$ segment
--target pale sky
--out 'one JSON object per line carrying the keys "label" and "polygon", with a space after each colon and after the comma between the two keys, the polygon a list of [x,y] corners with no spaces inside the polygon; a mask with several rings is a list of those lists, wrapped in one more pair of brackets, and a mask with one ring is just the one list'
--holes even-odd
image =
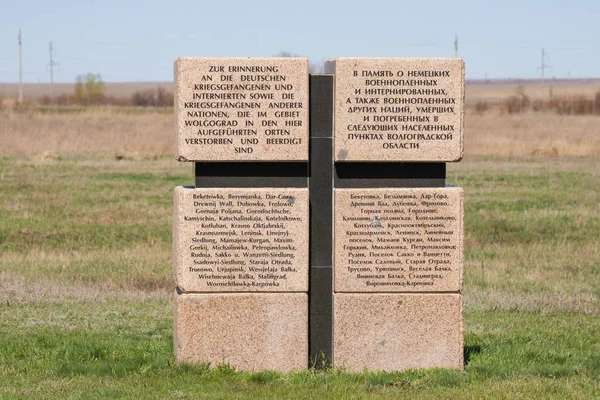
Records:
{"label": "pale sky", "polygon": [[459,42],[459,57],[465,58],[467,79],[498,78],[535,78],[540,76],[541,52],[546,49],[546,77],[567,78],[600,77],[600,0],[526,0],[480,1],[470,0],[354,1],[305,0],[295,2],[267,0],[243,1],[229,0],[197,1],[179,0],[163,1],[67,0],[0,0],[0,83],[18,82],[18,30],[23,30],[23,82],[49,82],[49,42],[54,42],[55,82],[74,82],[78,74],[99,73],[106,82],[145,81],[173,81],[173,60],[179,56],[266,57],[285,51],[309,58],[313,64],[332,57],[453,57],[455,33]]}

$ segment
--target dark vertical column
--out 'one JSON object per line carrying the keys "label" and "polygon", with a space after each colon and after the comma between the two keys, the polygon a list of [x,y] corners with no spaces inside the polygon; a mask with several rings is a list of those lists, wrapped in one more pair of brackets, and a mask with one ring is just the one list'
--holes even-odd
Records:
{"label": "dark vertical column", "polygon": [[310,132],[309,177],[310,219],[310,265],[309,308],[309,354],[311,366],[320,367],[323,360],[331,365],[332,357],[332,293],[332,196],[333,174],[332,142],[333,120],[333,75],[310,75]]}

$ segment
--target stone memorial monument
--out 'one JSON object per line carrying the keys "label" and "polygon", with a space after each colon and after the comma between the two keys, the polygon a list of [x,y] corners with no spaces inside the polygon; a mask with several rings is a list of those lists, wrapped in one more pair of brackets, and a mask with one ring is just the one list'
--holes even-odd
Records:
{"label": "stone memorial monument", "polygon": [[458,59],[333,59],[326,64],[326,74],[309,76],[307,58],[178,58],[175,63],[176,156],[179,161],[195,163],[195,186],[175,188],[173,227],[173,274],[177,291],[174,296],[174,342],[176,363],[225,362],[240,370],[298,370],[314,364],[319,358],[353,371],[441,367],[463,368],[462,296],[463,270],[463,191],[459,188],[446,186],[446,162],[461,161],[463,147],[464,63]]}

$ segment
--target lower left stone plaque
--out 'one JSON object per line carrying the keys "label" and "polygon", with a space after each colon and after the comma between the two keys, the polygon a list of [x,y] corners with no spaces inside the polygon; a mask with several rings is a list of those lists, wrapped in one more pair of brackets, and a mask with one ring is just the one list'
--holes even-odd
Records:
{"label": "lower left stone plaque", "polygon": [[186,187],[176,187],[174,198],[173,239],[173,272],[177,288],[183,292],[306,292],[308,288],[308,216],[309,212],[308,189],[286,188],[255,188],[251,189],[225,188],[198,189]]}

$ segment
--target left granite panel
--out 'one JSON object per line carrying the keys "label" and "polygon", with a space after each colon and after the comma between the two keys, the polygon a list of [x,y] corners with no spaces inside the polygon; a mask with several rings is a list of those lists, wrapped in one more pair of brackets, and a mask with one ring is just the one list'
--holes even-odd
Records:
{"label": "left granite panel", "polygon": [[308,79],[308,58],[202,58],[182,57],[175,61],[176,158],[180,161],[269,161],[295,161],[302,162],[308,160],[309,104]]}
{"label": "left granite panel", "polygon": [[177,364],[199,363],[210,363],[212,367],[226,362],[235,369],[251,371],[274,370],[285,372],[306,369],[308,356],[308,297],[306,293],[242,293],[214,294],[183,294],[175,293],[174,298],[174,341],[175,359]]}
{"label": "left granite panel", "polygon": [[241,189],[176,187],[174,198],[173,239],[173,272],[176,286],[182,292],[308,292],[308,263],[309,213],[308,188],[261,188]]}

